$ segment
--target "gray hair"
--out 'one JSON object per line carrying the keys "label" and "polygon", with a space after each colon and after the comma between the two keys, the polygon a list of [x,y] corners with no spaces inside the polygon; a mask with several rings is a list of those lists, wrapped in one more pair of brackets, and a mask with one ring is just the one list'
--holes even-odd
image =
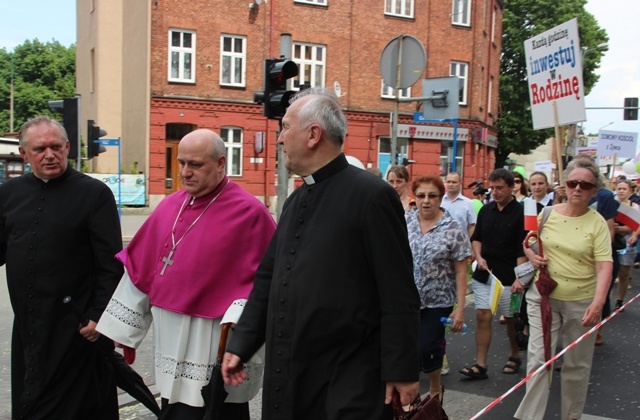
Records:
{"label": "gray hair", "polygon": [[19,144],[22,148],[26,146],[27,140],[25,136],[27,131],[32,127],[42,124],[46,124],[54,126],[58,128],[64,140],[68,142],[68,136],[64,126],[57,121],[46,115],[41,115],[28,119],[21,127],[19,133]]}
{"label": "gray hair", "polygon": [[337,145],[341,146],[344,142],[347,130],[347,120],[338,102],[338,99],[335,94],[326,88],[315,87],[300,91],[291,98],[291,103],[305,96],[313,95],[315,96],[302,105],[298,112],[298,117],[300,125],[305,128],[315,123],[319,124],[327,137]]}
{"label": "gray hair", "polygon": [[601,189],[604,185],[604,177],[600,171],[599,167],[595,163],[592,157],[584,154],[580,154],[568,163],[563,175],[565,182],[571,172],[576,169],[581,168],[589,170],[592,174],[594,176],[596,188]]}

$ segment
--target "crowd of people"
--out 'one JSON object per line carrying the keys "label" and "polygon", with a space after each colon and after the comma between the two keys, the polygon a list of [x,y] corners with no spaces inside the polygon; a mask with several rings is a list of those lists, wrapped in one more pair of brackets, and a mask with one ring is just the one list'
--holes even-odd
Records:
{"label": "crowd of people", "polygon": [[[395,407],[413,404],[419,397],[420,372],[429,380],[428,397],[443,402],[442,374],[448,374],[446,331],[466,331],[468,321],[475,336],[475,359],[458,371],[465,378],[482,381],[490,377],[488,362],[495,313],[490,296],[497,280],[504,286],[498,305],[510,347],[500,374],[515,375],[522,370],[521,350],[527,349],[526,373],[535,371],[554,356],[557,345],[568,346],[609,314],[612,279],[618,278],[617,310],[622,306],[636,256],[636,244],[640,231],[615,223],[618,206],[637,207],[632,181],[619,178],[611,191],[591,158],[579,156],[567,165],[562,184],[551,186],[546,174],[496,169],[488,177],[488,190],[481,181],[474,183],[473,200],[464,195],[460,173],[410,176],[406,166],[391,166],[384,176],[350,166],[343,152],[347,121],[334,94],[316,87],[296,94],[283,118],[278,143],[284,148],[286,169],[300,176],[303,183],[287,198],[277,225],[266,207],[226,176],[225,146],[219,135],[209,129],[197,129],[180,140],[177,157],[184,189],[164,199],[123,250],[115,199],[107,187],[67,166],[69,143],[63,126],[47,117],[32,118],[20,130],[20,152],[33,172],[0,185],[0,262],[6,264],[10,297],[15,316],[12,344],[12,411],[15,418],[118,419],[115,378],[96,342],[134,350],[153,327],[156,381],[161,396],[160,419],[202,419],[207,409],[201,391],[212,379],[223,323],[234,326],[220,368],[227,396],[221,409],[222,419],[249,419],[248,402],[262,388],[262,419],[391,419]],[[603,341],[601,331],[582,340],[564,356],[561,372],[563,419],[580,419],[584,408],[594,348]],[[514,417],[522,419],[544,419],[551,373],[546,371],[527,382],[526,393]],[[538,214],[538,230],[528,237],[524,228],[525,206],[533,200]],[[518,277],[513,269],[528,262],[537,271],[532,280]],[[468,287],[473,293],[475,320],[465,320]],[[63,304],[64,296],[73,296],[75,311]]]}

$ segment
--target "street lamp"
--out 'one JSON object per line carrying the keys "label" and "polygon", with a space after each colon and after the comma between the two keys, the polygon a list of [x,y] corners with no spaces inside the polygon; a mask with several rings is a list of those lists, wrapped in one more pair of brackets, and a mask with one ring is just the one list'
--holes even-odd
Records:
{"label": "street lamp", "polygon": [[607,127],[615,123],[613,121],[599,128],[598,131],[602,130],[602,129]]}
{"label": "street lamp", "polygon": [[599,44],[594,47],[585,47],[587,46],[582,47],[582,57],[584,60],[584,58],[588,53],[597,51],[605,49],[608,49],[609,45],[605,42]]}

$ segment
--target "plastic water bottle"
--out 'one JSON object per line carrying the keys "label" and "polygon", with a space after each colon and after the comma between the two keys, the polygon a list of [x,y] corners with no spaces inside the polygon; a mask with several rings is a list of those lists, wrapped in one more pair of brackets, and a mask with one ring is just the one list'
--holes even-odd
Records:
{"label": "plastic water bottle", "polygon": [[[452,326],[454,322],[453,318],[441,317],[441,321],[445,326],[447,330],[448,332]],[[466,334],[468,329],[467,324],[463,324],[463,329],[459,332],[462,334]]]}

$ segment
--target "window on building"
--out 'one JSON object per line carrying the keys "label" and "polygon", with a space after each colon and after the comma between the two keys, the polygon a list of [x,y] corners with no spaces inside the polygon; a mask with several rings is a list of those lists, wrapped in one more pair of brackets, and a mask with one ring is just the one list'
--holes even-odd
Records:
{"label": "window on building", "polygon": [[[387,168],[392,165],[391,160],[391,139],[388,137],[380,137],[378,144],[378,167],[383,175],[386,180]],[[408,158],[408,139],[405,137],[397,137],[396,149],[397,163],[393,164],[398,164],[402,162],[404,158]]]}
{"label": "window on building", "polygon": [[[396,97],[395,89],[389,86],[382,79],[381,96],[382,98],[386,98],[393,99]],[[411,95],[411,88],[399,89],[399,98],[409,98]]]}
{"label": "window on building", "polygon": [[229,35],[221,35],[221,46],[220,81],[221,85],[245,87],[246,60],[246,37]]}
{"label": "window on building", "polygon": [[453,0],[452,17],[452,24],[459,25],[470,26],[470,12],[471,0]]}
{"label": "window on building", "polygon": [[311,87],[325,87],[326,47],[323,45],[312,44],[294,43],[293,50],[293,60],[298,64],[299,70],[299,75],[293,79],[293,87],[298,90],[302,84],[307,84]]}
{"label": "window on building", "polygon": [[169,31],[169,52],[168,75],[168,80],[172,82],[184,82],[191,83],[195,82],[195,66],[196,44],[196,33],[193,31],[173,29]]}
{"label": "window on building", "polygon": [[[452,165],[454,156],[453,149],[453,141],[443,140],[441,143],[441,153],[439,175],[445,178],[448,173],[453,172],[453,165]],[[461,179],[463,179],[463,160],[465,143],[457,141],[456,146],[455,160],[456,164],[455,171],[460,174]]]}
{"label": "window on building", "polygon": [[495,43],[496,25],[497,12],[497,8],[494,7],[493,9],[491,21],[491,41]]}
{"label": "window on building", "polygon": [[294,0],[295,3],[301,3],[318,5],[327,6],[328,2],[328,0]]}
{"label": "window on building", "polygon": [[459,76],[460,80],[459,105],[467,105],[467,89],[468,71],[469,63],[461,62],[451,62],[450,72],[450,76]]}
{"label": "window on building", "polygon": [[494,78],[493,74],[490,78],[488,90],[488,97],[487,108],[488,114],[492,114],[493,113],[492,108],[492,94]]}
{"label": "window on building", "polygon": [[395,16],[410,18],[414,18],[414,0],[385,0],[385,14]]}
{"label": "window on building", "polygon": [[226,172],[228,176],[242,176],[243,137],[243,130],[238,127],[221,127],[221,136],[225,144],[226,150]]}

